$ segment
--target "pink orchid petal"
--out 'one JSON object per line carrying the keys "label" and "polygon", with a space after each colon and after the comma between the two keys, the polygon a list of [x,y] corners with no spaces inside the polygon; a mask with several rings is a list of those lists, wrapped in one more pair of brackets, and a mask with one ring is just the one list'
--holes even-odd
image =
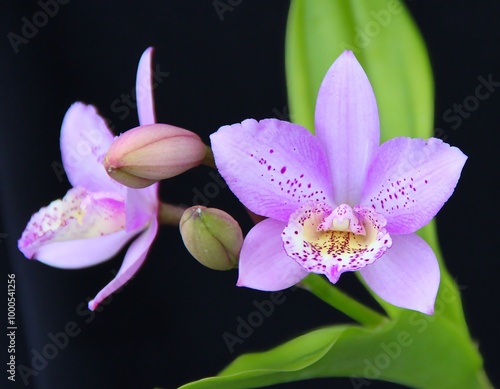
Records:
{"label": "pink orchid petal", "polygon": [[64,199],[54,201],[32,216],[18,243],[19,248],[27,258],[34,259],[53,267],[73,269],[82,268],[98,264],[114,256],[132,237],[138,233],[138,229],[124,232],[125,216],[125,207],[122,199],[114,193],[91,193],[80,187],[69,190]]}
{"label": "pink orchid petal", "polygon": [[452,194],[460,176],[461,171],[467,158],[458,148],[449,145],[434,137],[428,140],[399,137],[386,142],[381,146],[370,167],[366,184],[361,200],[362,204],[371,206],[379,213],[383,214],[387,220],[387,229],[389,233],[405,234],[413,232],[427,224],[436,214]]}
{"label": "pink orchid petal", "polygon": [[316,134],[327,154],[336,205],[344,203],[353,205],[358,204],[361,192],[369,164],[379,145],[379,117],[375,97],[367,76],[352,52],[346,51],[336,60],[328,71],[321,85],[318,95],[315,114],[315,124]]}
{"label": "pink orchid petal", "polygon": [[103,166],[104,157],[114,137],[108,128],[103,118],[99,116],[95,107],[81,103],[74,103],[67,111],[63,121],[60,139],[60,144],[64,168],[72,187],[81,186],[92,192],[104,191],[124,193],[124,187],[109,177]]}
{"label": "pink orchid petal", "polygon": [[153,218],[149,226],[130,246],[126,254],[121,267],[113,280],[104,287],[88,304],[89,309],[93,311],[101,302],[128,282],[136,273],[143,264],[146,258],[148,252],[158,230],[158,223],[155,217]]}
{"label": "pink orchid petal", "polygon": [[[144,189],[137,189],[127,188],[126,201],[126,218],[127,222],[126,227],[127,231],[133,230],[142,226],[150,220],[156,217],[158,206],[158,184],[154,184]],[[152,81],[152,64],[153,48],[149,47],[142,55],[139,62],[136,79],[136,94],[138,115],[140,124],[143,125],[153,124],[156,122]]]}
{"label": "pink orchid petal", "polygon": [[136,90],[137,108],[140,125],[152,124],[156,122],[155,115],[152,80],[152,62],[153,48],[150,47],[145,50],[141,57],[139,62],[136,80]]}
{"label": "pink orchid petal", "polygon": [[304,277],[308,275],[308,271],[304,269],[286,254],[281,238],[281,234],[286,224],[280,221],[272,219],[266,219],[253,227],[246,237],[240,254],[238,286],[248,287],[259,290],[270,291],[275,291],[285,289],[301,281]]}
{"label": "pink orchid petal", "polygon": [[63,269],[78,269],[96,265],[108,260],[116,255],[131,238],[139,232],[137,230],[128,232],[122,231],[99,237],[60,242],[49,243],[39,247],[34,256],[38,261],[50,266]]}
{"label": "pink orchid petal", "polygon": [[248,119],[239,124],[221,127],[217,132],[211,135],[212,147],[217,167],[233,192],[247,208],[259,215],[270,217],[286,222],[290,214],[303,203],[313,201],[332,202],[331,188],[325,154],[315,137],[301,126],[273,119],[269,119],[258,122],[252,119]]}
{"label": "pink orchid petal", "polygon": [[415,234],[406,235],[392,235],[393,245],[385,254],[374,263],[360,270],[361,275],[372,290],[383,299],[396,306],[419,311],[428,314],[433,314],[435,301],[440,281],[440,274],[438,262],[432,249],[424,240]]}
{"label": "pink orchid petal", "polygon": [[84,188],[78,187],[70,189],[63,199],[54,201],[32,216],[18,243],[20,249],[27,258],[39,258],[38,252],[41,247],[51,243],[84,239],[99,237],[115,233],[125,228],[125,205],[122,198],[114,193],[104,192],[90,193]]}
{"label": "pink orchid petal", "polygon": [[152,219],[156,217],[158,209],[158,185],[157,183],[143,189],[137,189],[127,188],[126,203],[125,201],[126,209],[126,230],[129,231],[141,228]]}

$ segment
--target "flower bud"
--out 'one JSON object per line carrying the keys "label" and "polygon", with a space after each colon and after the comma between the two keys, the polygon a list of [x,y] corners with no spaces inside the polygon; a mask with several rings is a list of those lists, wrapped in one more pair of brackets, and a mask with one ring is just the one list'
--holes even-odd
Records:
{"label": "flower bud", "polygon": [[206,147],[199,137],[194,133],[184,129],[170,125],[162,124],[152,124],[137,127],[122,134],[113,141],[105,157],[104,165],[108,173],[112,178],[126,186],[134,188],[144,188],[160,180],[170,178],[180,174],[200,164],[205,157]]}
{"label": "flower bud", "polygon": [[243,235],[238,223],[227,213],[215,208],[208,208],[201,206],[193,206],[185,211],[180,222],[180,230],[183,241],[190,254],[202,264],[207,267],[216,270],[230,270],[237,266],[239,255],[243,241]]}

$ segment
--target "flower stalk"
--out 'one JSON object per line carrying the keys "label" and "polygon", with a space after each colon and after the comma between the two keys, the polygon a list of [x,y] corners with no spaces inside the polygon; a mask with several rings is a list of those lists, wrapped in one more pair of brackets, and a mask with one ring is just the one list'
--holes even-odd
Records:
{"label": "flower stalk", "polygon": [[174,205],[166,203],[161,202],[158,212],[158,220],[162,225],[171,226],[178,226],[185,209],[184,207]]}
{"label": "flower stalk", "polygon": [[345,293],[321,276],[316,274],[311,274],[296,285],[310,292],[320,299],[359,323],[364,326],[369,327],[376,327],[388,322],[388,318],[359,302]]}

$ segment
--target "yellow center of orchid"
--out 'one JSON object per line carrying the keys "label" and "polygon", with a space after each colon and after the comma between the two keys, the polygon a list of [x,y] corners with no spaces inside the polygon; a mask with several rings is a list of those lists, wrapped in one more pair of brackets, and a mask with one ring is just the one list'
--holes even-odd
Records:
{"label": "yellow center of orchid", "polygon": [[372,263],[386,252],[393,242],[384,227],[386,223],[385,218],[370,208],[358,206],[353,209],[349,205],[343,204],[333,210],[326,204],[316,204],[312,203],[301,207],[290,217],[288,225],[284,229],[282,236],[285,250],[289,256],[308,271],[326,275],[332,282],[336,282],[342,272],[357,270]]}

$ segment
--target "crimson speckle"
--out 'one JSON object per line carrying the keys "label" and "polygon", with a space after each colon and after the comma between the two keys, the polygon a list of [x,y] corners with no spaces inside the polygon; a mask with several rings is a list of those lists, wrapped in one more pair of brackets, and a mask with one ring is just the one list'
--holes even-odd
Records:
{"label": "crimson speckle", "polygon": [[284,174],[286,171],[286,166],[282,167],[280,172],[282,173],[280,174]]}

